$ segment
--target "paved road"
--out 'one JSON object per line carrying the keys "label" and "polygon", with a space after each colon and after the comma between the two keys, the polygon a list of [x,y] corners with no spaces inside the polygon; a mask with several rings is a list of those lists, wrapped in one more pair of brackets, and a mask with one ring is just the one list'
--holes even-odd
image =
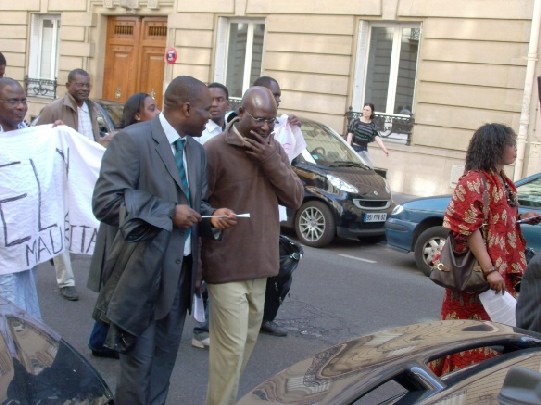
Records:
{"label": "paved road", "polygon": [[[413,256],[396,252],[388,248],[384,242],[375,243],[364,241],[339,241],[324,249],[305,248],[305,255],[295,275],[290,296],[280,310],[277,321],[289,330],[289,336],[282,339],[261,334],[249,364],[241,380],[240,394],[245,393],[261,381],[286,367],[338,342],[386,328],[429,320],[438,319],[442,290],[421,274],[415,267]],[[39,266],[38,285],[43,319],[78,350],[89,358],[113,389],[118,364],[115,360],[94,358],[86,346],[88,335],[93,322],[90,316],[96,295],[85,288],[89,258],[84,256],[76,256],[73,260],[81,300],[74,302],[67,302],[59,295],[54,278],[54,268],[47,263]],[[188,318],[172,381],[168,404],[203,404],[205,397],[208,361],[207,351],[194,348],[190,345],[193,320]]]}

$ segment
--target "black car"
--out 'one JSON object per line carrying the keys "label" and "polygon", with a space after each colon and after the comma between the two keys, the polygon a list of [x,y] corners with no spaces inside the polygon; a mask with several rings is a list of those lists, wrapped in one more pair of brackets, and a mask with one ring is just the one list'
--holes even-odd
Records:
{"label": "black car", "polygon": [[292,163],[294,170],[301,179],[304,186],[304,197],[303,204],[299,210],[295,211],[288,210],[288,220],[281,223],[285,227],[294,228],[299,239],[308,246],[323,247],[337,237],[356,239],[360,237],[384,235],[384,224],[393,207],[390,189],[386,180],[369,167],[364,162],[342,138],[339,134],[329,127],[310,119],[300,118],[302,123],[302,132],[308,147]]}

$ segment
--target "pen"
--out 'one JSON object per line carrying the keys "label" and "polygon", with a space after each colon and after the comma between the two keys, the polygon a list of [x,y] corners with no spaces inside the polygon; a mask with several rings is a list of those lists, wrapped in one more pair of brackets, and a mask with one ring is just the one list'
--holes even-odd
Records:
{"label": "pen", "polygon": [[[250,213],[246,213],[242,214],[236,214],[235,216],[238,218],[250,218]],[[216,216],[210,215],[212,216],[202,216],[202,218],[225,218],[228,217],[223,215],[219,216]]]}

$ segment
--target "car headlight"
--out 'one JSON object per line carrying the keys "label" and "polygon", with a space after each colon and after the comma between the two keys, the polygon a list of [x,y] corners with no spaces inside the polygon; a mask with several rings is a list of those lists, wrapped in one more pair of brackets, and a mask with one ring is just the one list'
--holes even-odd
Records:
{"label": "car headlight", "polygon": [[392,216],[397,215],[398,215],[404,211],[403,205],[399,204],[395,206],[391,213]]}
{"label": "car headlight", "polygon": [[354,193],[358,193],[358,189],[354,186],[345,181],[340,178],[330,174],[327,174],[326,176],[331,185],[337,189],[342,191]]}

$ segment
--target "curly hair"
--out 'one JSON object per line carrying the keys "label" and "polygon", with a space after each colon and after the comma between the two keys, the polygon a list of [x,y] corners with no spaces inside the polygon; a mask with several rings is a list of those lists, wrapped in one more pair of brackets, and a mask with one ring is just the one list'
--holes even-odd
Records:
{"label": "curly hair", "polygon": [[470,141],[466,155],[466,171],[473,170],[477,170],[496,171],[496,167],[502,163],[505,147],[515,145],[517,136],[515,132],[512,128],[502,124],[490,123],[482,126],[477,129]]}

